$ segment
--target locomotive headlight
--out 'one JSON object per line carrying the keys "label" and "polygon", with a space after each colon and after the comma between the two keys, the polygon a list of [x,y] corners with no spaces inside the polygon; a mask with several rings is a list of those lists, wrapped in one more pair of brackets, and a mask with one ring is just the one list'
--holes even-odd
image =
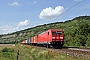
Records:
{"label": "locomotive headlight", "polygon": [[55,39],[55,37],[52,37],[52,39]]}
{"label": "locomotive headlight", "polygon": [[63,37],[60,37],[60,39],[63,39]]}

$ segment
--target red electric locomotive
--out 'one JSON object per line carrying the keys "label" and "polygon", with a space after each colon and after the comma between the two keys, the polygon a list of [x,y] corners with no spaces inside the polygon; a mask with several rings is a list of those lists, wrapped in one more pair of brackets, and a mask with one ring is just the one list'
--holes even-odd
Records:
{"label": "red electric locomotive", "polygon": [[50,46],[50,45],[54,47],[62,47],[64,43],[64,31],[63,33],[62,29],[50,29],[38,35],[37,44],[44,44]]}

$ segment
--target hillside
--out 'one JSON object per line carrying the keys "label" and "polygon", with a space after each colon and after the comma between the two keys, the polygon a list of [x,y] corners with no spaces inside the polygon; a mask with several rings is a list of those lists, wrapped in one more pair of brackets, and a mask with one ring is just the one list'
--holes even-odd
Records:
{"label": "hillside", "polygon": [[66,22],[58,22],[46,24],[38,26],[31,28],[26,29],[21,31],[19,31],[9,34],[4,35],[0,35],[0,43],[18,43],[24,39],[26,39],[39,34],[40,33],[47,30],[51,28],[59,28],[63,29],[63,30],[65,34],[65,44],[63,45],[68,46],[83,46],[90,47],[90,43],[87,42],[90,42],[90,16],[80,16],[78,17],[73,18],[75,19],[64,21]]}

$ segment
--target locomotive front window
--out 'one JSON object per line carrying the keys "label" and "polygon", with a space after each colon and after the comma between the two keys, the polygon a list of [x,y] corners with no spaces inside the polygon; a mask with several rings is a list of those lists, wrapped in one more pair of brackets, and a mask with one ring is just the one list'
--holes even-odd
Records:
{"label": "locomotive front window", "polygon": [[58,34],[56,32],[52,32],[52,34]]}
{"label": "locomotive front window", "polygon": [[57,34],[62,34],[62,32],[57,32]]}
{"label": "locomotive front window", "polygon": [[52,32],[52,34],[62,34],[62,32]]}

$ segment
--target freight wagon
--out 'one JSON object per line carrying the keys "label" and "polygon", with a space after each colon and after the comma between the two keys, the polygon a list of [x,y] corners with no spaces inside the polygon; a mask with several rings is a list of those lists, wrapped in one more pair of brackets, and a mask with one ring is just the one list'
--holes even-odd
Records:
{"label": "freight wagon", "polygon": [[23,44],[28,44],[28,46],[31,42],[30,38],[26,39],[25,39],[20,43]]}
{"label": "freight wagon", "polygon": [[43,45],[48,47],[51,46],[56,48],[57,47],[62,47],[64,44],[64,31],[63,33],[62,29],[50,29],[46,31],[41,33],[42,34],[36,35],[38,36],[31,37],[30,42],[30,44],[35,45]]}
{"label": "freight wagon", "polygon": [[26,44],[27,40],[25,39],[20,43],[22,44]]}
{"label": "freight wagon", "polygon": [[37,45],[38,36],[33,36],[35,37],[31,37],[31,43],[29,44],[33,45]]}

